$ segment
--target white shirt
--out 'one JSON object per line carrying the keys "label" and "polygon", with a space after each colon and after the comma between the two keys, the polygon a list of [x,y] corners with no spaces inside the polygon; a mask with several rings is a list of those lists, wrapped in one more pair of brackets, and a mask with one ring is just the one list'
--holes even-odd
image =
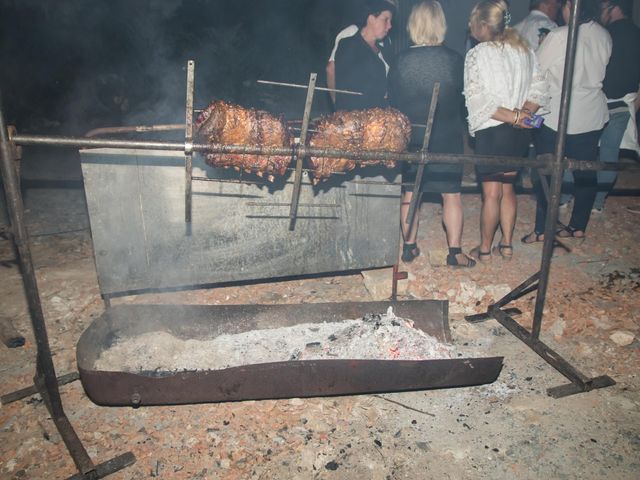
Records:
{"label": "white shirt", "polygon": [[[335,56],[341,40],[352,37],[359,32],[359,28],[354,24],[345,28],[341,31],[337,35],[335,40],[333,49],[330,55],[329,62],[335,62]],[[382,51],[378,51],[378,56],[384,64],[387,75],[388,74],[390,67],[386,60],[385,60],[383,56]],[[380,44],[383,42],[379,42]]]}
{"label": "white shirt", "polygon": [[544,107],[548,104],[547,84],[532,51],[519,49],[507,44],[491,42],[482,42],[466,54],[464,70],[464,92],[468,114],[469,131],[472,137],[476,131],[499,125],[503,122],[491,118],[500,106],[508,109],[521,108],[527,100]]}
{"label": "white shirt", "polygon": [[358,26],[354,24],[350,25],[339,32],[335,39],[334,46],[329,59],[329,62],[335,62],[335,55],[337,51],[340,41],[346,38],[353,37],[359,30]]}
{"label": "white shirt", "polygon": [[[567,134],[578,134],[601,129],[609,119],[606,96],[602,90],[602,85],[612,48],[612,40],[607,30],[594,21],[580,25],[578,33],[576,54],[569,111]],[[545,121],[545,125],[554,130],[558,130],[559,115],[568,30],[566,25],[551,32],[542,43],[536,53],[541,67],[549,84],[549,93],[551,97],[549,108],[550,112]]]}
{"label": "white shirt", "polygon": [[543,12],[539,10],[532,10],[523,20],[513,27],[526,39],[530,45],[531,49],[535,51],[538,47],[539,43],[539,29],[544,28],[551,31],[557,28],[557,24],[553,21]]}

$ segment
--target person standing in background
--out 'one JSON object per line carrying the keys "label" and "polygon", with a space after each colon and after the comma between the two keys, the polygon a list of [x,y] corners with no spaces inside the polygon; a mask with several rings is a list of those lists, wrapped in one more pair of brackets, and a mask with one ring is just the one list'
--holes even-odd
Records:
{"label": "person standing in background", "polygon": [[541,29],[546,29],[546,33],[558,27],[555,21],[558,15],[560,8],[560,0],[530,0],[530,13],[520,22],[513,27],[527,40],[531,49],[536,50],[540,42],[540,38],[542,33]]}
{"label": "person standing in background", "polygon": [[[582,7],[578,13],[578,32],[567,128],[565,156],[581,160],[596,161],[598,154],[598,143],[603,129],[609,118],[606,99],[602,86],[612,47],[610,34],[598,23],[600,16],[600,0],[583,0]],[[551,99],[549,108],[550,112],[543,126],[536,132],[535,141],[538,155],[554,153],[558,128],[568,33],[568,26],[564,25],[550,32],[537,51],[538,59],[549,83]],[[597,190],[597,172],[575,170],[574,204],[569,225],[556,233],[559,238],[584,238],[586,229]],[[539,184],[537,191],[535,230],[522,238],[522,243],[543,242],[547,209],[547,201]],[[573,0],[563,0],[562,13],[565,22],[569,22]]]}
{"label": "person standing in background", "polygon": [[[400,54],[389,72],[389,98],[391,106],[408,116],[413,124],[424,124],[430,107],[431,97],[435,83],[440,83],[439,96],[428,151],[434,153],[463,154],[464,123],[463,118],[464,99],[462,95],[463,83],[463,58],[456,52],[443,45],[447,28],[446,20],[440,3],[435,0],[426,0],[414,5],[408,21],[407,30],[414,45]],[[403,163],[403,183],[421,182],[421,191],[440,193],[443,201],[443,220],[449,251],[446,265],[461,267],[473,267],[476,262],[461,251],[463,224],[463,214],[461,196],[462,164],[430,164],[425,167],[423,178],[416,179],[417,165]],[[412,226],[405,223],[413,193],[411,188],[403,191],[401,219],[404,242],[402,261],[411,262],[419,253],[416,242],[419,224],[417,212]],[[416,151],[421,149],[426,129],[413,127],[410,149]]]}
{"label": "person standing in background", "polygon": [[[335,39],[333,48],[325,69],[326,73],[327,83],[328,88],[332,89],[336,89],[335,70],[335,56],[341,40],[352,37],[360,30],[356,24],[351,24],[339,32]],[[390,45],[390,39],[387,35],[384,40],[378,43],[380,50],[380,57],[384,62],[384,58],[382,55],[382,50]],[[330,96],[333,103],[335,106],[336,98],[336,92],[330,92]],[[385,0],[391,3],[397,10],[397,0]]]}
{"label": "person standing in background", "polygon": [[396,10],[392,4],[385,0],[366,0],[358,33],[340,42],[335,57],[336,89],[359,92],[363,95],[336,95],[336,109],[341,110],[358,110],[378,107],[383,108],[388,106],[387,93],[387,75],[389,67],[381,53],[378,43],[386,38],[392,26],[392,20]]}
{"label": "person standing in background", "polygon": [[[603,86],[603,90],[607,98],[607,104],[609,112],[609,122],[605,127],[600,140],[600,160],[607,163],[618,163],[620,146],[625,132],[628,128],[635,129],[635,102],[640,84],[640,29],[631,21],[632,5],[632,0],[604,0],[601,6],[601,23],[607,28],[612,40],[612,50],[611,57],[607,66]],[[592,211],[598,213],[603,211],[605,199],[607,195],[613,187],[617,178],[617,173],[613,171],[599,171],[597,175],[598,181],[598,190]]]}
{"label": "person standing in background", "polygon": [[[509,28],[510,16],[507,3],[503,0],[485,0],[476,5],[472,11],[469,23],[471,33],[480,43],[466,54],[464,69],[464,93],[466,100],[470,136],[476,136],[475,153],[479,155],[527,157],[530,141],[530,127],[527,122],[540,106],[546,106],[548,101],[547,84],[529,45],[513,28]],[[476,176],[482,187],[482,205],[480,218],[481,244],[470,252],[472,256],[482,261],[489,261],[493,251],[507,261],[513,256],[512,238],[516,220],[517,202],[514,187],[518,169],[507,166],[476,165]],[[492,250],[493,241],[498,225],[502,233],[502,239],[496,247]]]}

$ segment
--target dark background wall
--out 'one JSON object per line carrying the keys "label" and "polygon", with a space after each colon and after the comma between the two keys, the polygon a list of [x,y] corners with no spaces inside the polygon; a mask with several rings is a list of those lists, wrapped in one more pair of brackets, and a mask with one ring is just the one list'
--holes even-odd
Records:
{"label": "dark background wall", "polygon": [[[184,114],[185,64],[188,59],[196,60],[196,104],[202,107],[215,97],[282,113],[293,118],[301,116],[305,92],[256,85],[256,78],[305,83],[311,71],[318,72],[324,83],[324,67],[336,33],[352,21],[356,0],[103,0],[0,0],[0,83],[8,121],[23,131],[82,134],[91,128],[112,125],[182,122]],[[446,44],[463,53],[469,13],[476,0],[441,0],[449,23]],[[526,16],[529,0],[512,0],[511,5],[514,22]],[[314,107],[320,114],[328,108],[325,96],[319,96]],[[394,22],[395,36],[406,27],[401,17]],[[402,0],[402,10],[408,14],[415,0]]]}

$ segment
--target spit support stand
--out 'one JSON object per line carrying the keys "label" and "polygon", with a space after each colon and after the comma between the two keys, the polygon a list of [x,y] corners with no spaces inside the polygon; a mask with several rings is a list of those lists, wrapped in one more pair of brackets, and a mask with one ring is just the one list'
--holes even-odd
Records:
{"label": "spit support stand", "polygon": [[187,62],[186,102],[185,135],[185,213],[186,231],[187,235],[191,235],[192,210],[193,166],[193,115],[194,95],[195,63],[192,59]]}
{"label": "spit support stand", "polygon": [[[426,159],[423,152],[416,153],[374,152],[357,152],[332,149],[321,149],[300,145],[296,148],[250,146],[246,145],[198,144],[187,145],[181,142],[145,141],[28,135],[13,135],[11,141],[17,146],[36,146],[94,148],[115,148],[173,150],[191,150],[201,152],[230,153],[239,153],[261,155],[291,155],[298,153],[305,155],[323,156],[335,158],[349,158],[357,162],[368,160],[382,160],[389,159],[420,164],[431,163],[486,165],[540,168],[552,173],[552,186],[548,210],[544,249],[541,264],[533,332],[530,338],[535,342],[539,342],[538,338],[541,326],[543,308],[545,303],[553,247],[552,240],[558,216],[559,196],[561,185],[561,175],[563,168],[582,171],[587,170],[638,171],[638,166],[629,164],[603,164],[599,162],[564,158],[564,138],[566,134],[568,94],[569,88],[565,81],[561,105],[565,112],[561,117],[558,139],[562,154],[557,151],[555,155],[540,155],[537,159],[532,160],[516,157],[449,154],[430,154]],[[549,390],[550,395],[558,396],[582,392],[609,385],[615,383],[608,377],[600,377],[590,380],[570,372],[565,373],[554,358],[561,358],[555,354],[542,356],[548,363],[569,378],[573,383],[567,386]],[[569,64],[573,66],[575,55],[576,26],[575,13],[581,4],[581,0],[577,0],[572,7],[572,16],[565,69]],[[500,321],[508,310],[503,311],[492,306],[486,314]],[[103,295],[106,308],[110,305],[111,295]],[[568,76],[565,70],[564,80],[572,77],[572,68]],[[521,338],[528,345],[535,350],[525,339]]]}
{"label": "spit support stand", "polygon": [[[295,228],[297,214],[299,203],[302,180],[302,170],[305,157],[296,152],[295,157],[295,174],[289,215],[290,221],[289,230],[293,231]],[[300,138],[300,145],[307,147],[307,139],[312,106],[317,78],[317,73],[311,73],[308,86]]]}
{"label": "spit support stand", "polygon": [[19,185],[19,181],[15,167],[13,152],[5,123],[2,105],[2,96],[0,91],[0,171],[5,191],[7,207],[12,228],[13,237],[17,250],[28,307],[37,348],[36,371],[34,378],[34,386],[41,396],[47,409],[73,460],[79,473],[72,478],[92,480],[105,477],[135,463],[135,456],[128,452],[99,465],[94,464],[64,411],[52,356],[30,248],[30,243],[24,217],[24,207]]}
{"label": "spit support stand", "polygon": [[[615,385],[615,381],[607,375],[590,378],[586,376],[556,352],[540,340],[540,335],[550,271],[553,250],[556,245],[555,232],[559,214],[560,197],[564,167],[568,162],[564,159],[572,82],[577,42],[578,13],[581,7],[582,0],[576,0],[572,5],[569,27],[564,70],[564,75],[554,158],[550,165],[551,173],[550,185],[545,194],[548,200],[543,251],[540,270],[534,274],[496,303],[488,307],[487,314],[496,320],[530,348],[561,374],[567,378],[571,383],[547,389],[548,396],[558,398]],[[528,331],[512,318],[503,307],[515,300],[537,289],[532,331]],[[477,317],[473,319],[466,316],[467,321],[478,321]]]}

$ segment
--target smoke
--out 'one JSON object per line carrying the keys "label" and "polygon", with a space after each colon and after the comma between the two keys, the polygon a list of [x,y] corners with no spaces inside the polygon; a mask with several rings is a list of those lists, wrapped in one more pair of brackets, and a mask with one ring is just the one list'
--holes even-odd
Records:
{"label": "smoke", "polygon": [[[201,107],[218,98],[283,114],[290,118],[301,118],[303,110],[305,91],[258,85],[256,79],[306,83],[311,72],[319,73],[319,83],[324,83],[324,69],[336,32],[353,21],[358,0],[60,0],[53,2],[38,0],[0,0],[0,84],[8,120],[24,131],[82,134],[91,128],[116,125],[178,123],[184,120],[186,62],[192,58],[196,63],[196,106]],[[476,0],[442,0],[449,26],[446,44],[463,53],[468,14]],[[511,2],[514,22],[526,15],[526,2]],[[327,95],[317,95],[314,105],[315,114],[328,110]],[[393,29],[404,29],[399,18]]]}
{"label": "smoke", "polygon": [[[265,2],[250,0],[109,0],[62,0],[54,2],[35,0],[0,0],[3,14],[0,18],[0,79],[7,116],[22,131],[81,134],[92,128],[120,125],[179,123],[184,121],[186,62],[192,58],[196,63],[196,107],[203,107],[216,97],[300,119],[304,104],[305,91],[257,85],[257,78],[306,84],[311,71],[317,72],[322,84],[325,64],[336,32],[348,22],[346,15],[352,2],[335,0],[272,0]],[[324,96],[318,96],[315,105],[320,112],[327,108]]]}

